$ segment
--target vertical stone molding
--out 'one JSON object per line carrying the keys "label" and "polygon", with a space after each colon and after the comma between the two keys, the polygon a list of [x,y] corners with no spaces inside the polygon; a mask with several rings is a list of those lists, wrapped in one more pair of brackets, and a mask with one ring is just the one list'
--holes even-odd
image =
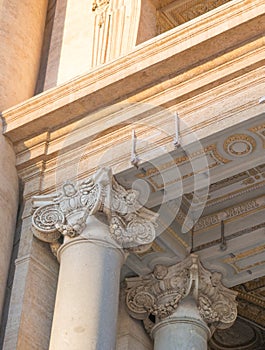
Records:
{"label": "vertical stone molding", "polygon": [[111,61],[131,52],[136,45],[141,9],[141,0],[78,0],[78,7],[75,0],[57,1],[50,46],[45,83],[45,90],[68,81],[82,74],[88,73],[91,69]]}
{"label": "vertical stone molding", "polygon": [[33,205],[35,209],[32,219],[32,227],[35,237],[50,244],[53,252],[60,262],[60,268],[56,300],[50,345],[50,350],[57,350],[61,349],[72,350],[76,349],[80,350],[95,349],[106,350],[115,349],[120,270],[125,258],[125,252],[137,249],[148,249],[155,237],[155,220],[157,215],[143,207],[137,200],[139,192],[132,190],[127,190],[119,185],[108,168],[102,168],[94,176],[79,183],[67,181],[62,187],[61,191],[53,195],[37,196],[33,198]]}
{"label": "vertical stone molding", "polygon": [[131,51],[136,44],[136,42],[138,31],[141,7],[141,0],[94,0],[93,3],[92,9],[94,16],[94,23],[92,67],[99,65],[119,57]]}
{"label": "vertical stone molding", "polygon": [[[0,169],[2,170],[0,173],[0,235],[1,239],[0,250],[0,319],[1,321],[2,310],[4,301],[5,291],[10,261],[13,245],[13,241],[17,216],[18,198],[18,183],[17,174],[15,166],[15,155],[11,144],[4,137],[0,132]],[[0,129],[2,126],[1,119],[0,121]]]}
{"label": "vertical stone molding", "polygon": [[143,320],[147,332],[154,338],[155,344],[155,350],[170,349],[185,350],[191,349],[202,350],[207,349],[207,341],[215,329],[222,329],[229,328],[234,322],[237,316],[237,304],[235,300],[237,293],[223,286],[221,282],[221,274],[217,272],[211,272],[206,270],[201,264],[197,255],[192,254],[187,258],[178,264],[171,266],[156,265],[153,272],[147,276],[131,278],[127,279],[127,287],[126,302],[129,314],[135,318]]}
{"label": "vertical stone molding", "polygon": [[[5,110],[33,96],[35,88],[39,65],[46,14],[47,0],[27,0],[23,1],[17,0],[10,0],[6,1],[0,0],[0,97],[0,115]],[[0,234],[1,238],[0,255],[0,320],[2,313],[2,308],[4,300],[5,290],[13,244],[13,240],[16,222],[18,202],[18,184],[15,155],[11,143],[2,135],[3,127],[1,117],[0,118],[0,167],[1,171],[0,178]]]}

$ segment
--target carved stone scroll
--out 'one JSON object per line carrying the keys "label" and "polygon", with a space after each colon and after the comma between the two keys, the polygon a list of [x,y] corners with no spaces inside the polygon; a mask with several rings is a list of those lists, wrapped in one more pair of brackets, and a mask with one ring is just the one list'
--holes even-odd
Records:
{"label": "carved stone scroll", "polygon": [[131,278],[127,279],[127,285],[126,302],[129,314],[133,317],[143,321],[149,333],[155,325],[166,318],[173,315],[182,299],[192,296],[196,300],[198,309],[201,317],[212,329],[224,329],[230,327],[234,322],[237,316],[237,304],[235,300],[237,293],[223,286],[221,282],[221,274],[217,272],[211,272],[205,269],[200,262],[198,255],[192,254],[183,261],[175,265],[167,267],[162,265],[156,265],[153,272],[147,276]]}
{"label": "carved stone scroll", "polygon": [[68,181],[64,183],[60,191],[52,195],[33,196],[33,208],[35,208],[32,218],[32,229],[34,234],[38,239],[51,244],[52,251],[56,253],[60,245],[61,238],[65,236],[72,238],[80,236],[87,225],[87,218],[92,215],[103,214],[107,220],[109,227],[109,233],[118,246],[127,249],[134,249],[139,246],[149,246],[155,238],[155,221],[158,215],[143,207],[138,201],[139,192],[132,190],[127,190],[117,183],[110,169],[103,168],[98,171],[92,177],[78,183]]}

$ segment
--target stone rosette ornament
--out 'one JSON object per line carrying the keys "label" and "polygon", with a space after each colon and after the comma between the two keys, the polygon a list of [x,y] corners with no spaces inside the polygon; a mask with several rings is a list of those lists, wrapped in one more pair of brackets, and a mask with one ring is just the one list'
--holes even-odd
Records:
{"label": "stone rosette ornament", "polygon": [[66,181],[59,192],[49,195],[34,196],[32,199],[32,205],[34,210],[32,218],[32,230],[34,235],[39,239],[50,244],[52,250],[55,255],[63,241],[63,237],[74,238],[80,236],[86,227],[88,217],[92,215],[99,216],[103,216],[109,227],[109,232],[111,237],[118,247],[131,250],[149,248],[156,236],[155,227],[155,222],[158,215],[147,209],[140,204],[138,200],[139,195],[138,191],[125,189],[116,181],[109,168],[101,168],[91,177],[80,182]]}
{"label": "stone rosette ornament", "polygon": [[143,277],[134,277],[126,279],[126,303],[129,314],[136,319],[143,320],[147,332],[151,333],[154,326],[161,321],[172,316],[178,307],[180,302],[187,297],[192,297],[195,299],[199,313],[203,321],[208,325],[212,332],[216,329],[225,329],[230,327],[236,319],[237,315],[237,304],[235,300],[237,293],[223,286],[221,282],[222,276],[220,272],[211,272],[205,269],[200,262],[198,255],[192,254],[187,258],[178,264],[172,266],[156,265],[152,273]]}

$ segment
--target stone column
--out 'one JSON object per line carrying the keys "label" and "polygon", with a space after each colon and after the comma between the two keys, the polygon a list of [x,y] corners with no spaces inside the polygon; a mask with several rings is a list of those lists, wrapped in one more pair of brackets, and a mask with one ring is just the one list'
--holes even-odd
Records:
{"label": "stone column", "polygon": [[181,301],[176,311],[169,317],[158,323],[152,330],[152,335],[154,339],[154,349],[157,350],[163,349],[172,350],[178,349],[185,350],[207,350],[207,342],[211,334],[209,327],[202,319],[199,313],[195,300],[188,297]]}
{"label": "stone column", "polygon": [[115,349],[119,288],[120,270],[125,258],[126,252],[139,246],[148,248],[155,237],[154,221],[157,215],[139,205],[137,200],[138,192],[131,190],[127,191],[116,182],[109,169],[100,169],[94,176],[80,183],[67,182],[62,186],[62,191],[54,195],[33,197],[33,206],[38,207],[33,214],[33,231],[36,237],[50,244],[53,251],[60,263],[60,268],[55,309],[49,350],[85,350],[89,349],[108,350]]}
{"label": "stone column", "polygon": [[33,96],[38,73],[43,33],[45,24],[47,0],[27,0],[23,1],[19,0],[0,0],[0,100],[0,198],[0,235],[1,239],[0,252],[0,321],[4,299],[5,290],[13,244],[13,240],[15,228],[18,203],[18,183],[17,174],[15,166],[16,161],[14,152],[11,143],[1,134],[4,127],[1,118],[2,112],[7,109]]}
{"label": "stone column", "polygon": [[168,267],[161,265],[157,265],[152,273],[147,276],[127,279],[127,288],[126,302],[128,311],[132,317],[143,320],[145,328],[154,340],[154,350],[207,350],[207,342],[210,337],[216,328],[223,329],[230,327],[234,322],[237,316],[237,311],[235,299],[236,293],[223,286],[221,282],[221,274],[217,272],[212,273],[203,268],[197,255],[192,254],[187,258],[178,264]]}

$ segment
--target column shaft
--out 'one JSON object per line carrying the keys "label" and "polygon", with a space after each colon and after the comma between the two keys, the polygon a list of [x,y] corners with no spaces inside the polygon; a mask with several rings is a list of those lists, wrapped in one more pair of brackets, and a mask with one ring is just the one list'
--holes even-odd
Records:
{"label": "column shaft", "polygon": [[187,298],[181,302],[177,310],[173,315],[158,323],[153,330],[154,344],[154,350],[207,350],[207,343],[210,333],[208,326],[201,318],[198,311],[196,303],[193,299]]}
{"label": "column shaft", "polygon": [[119,285],[120,271],[123,260],[123,254],[116,248],[99,241],[91,241],[79,238],[66,244],[61,251],[59,279],[50,345],[50,350],[114,350],[115,348],[117,315],[118,309]]}

